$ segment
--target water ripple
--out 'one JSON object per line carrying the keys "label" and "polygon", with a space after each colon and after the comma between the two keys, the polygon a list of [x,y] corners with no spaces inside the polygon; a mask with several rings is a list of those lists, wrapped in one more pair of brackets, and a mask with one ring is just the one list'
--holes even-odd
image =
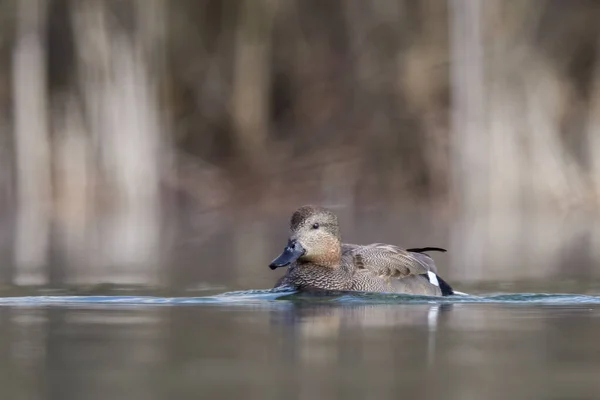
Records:
{"label": "water ripple", "polygon": [[399,304],[414,303],[418,304],[429,303],[474,303],[567,305],[572,304],[600,304],[600,296],[594,295],[555,293],[501,293],[481,295],[459,295],[444,297],[437,297],[402,294],[393,294],[334,292],[308,293],[298,293],[288,289],[269,289],[229,292],[211,296],[189,297],[124,296],[38,296],[0,297],[0,306],[40,306],[63,305],[111,305],[132,305],[136,306],[153,305],[230,305],[234,304],[247,305],[306,302],[324,302],[341,304]]}

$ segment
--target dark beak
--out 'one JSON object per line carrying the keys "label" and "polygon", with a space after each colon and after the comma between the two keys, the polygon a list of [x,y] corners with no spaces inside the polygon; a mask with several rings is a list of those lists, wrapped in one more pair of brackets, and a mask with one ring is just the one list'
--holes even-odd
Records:
{"label": "dark beak", "polygon": [[287,266],[305,254],[305,250],[300,243],[295,240],[290,239],[287,245],[281,254],[275,259],[270,263],[269,267],[273,270],[279,267],[283,267]]}

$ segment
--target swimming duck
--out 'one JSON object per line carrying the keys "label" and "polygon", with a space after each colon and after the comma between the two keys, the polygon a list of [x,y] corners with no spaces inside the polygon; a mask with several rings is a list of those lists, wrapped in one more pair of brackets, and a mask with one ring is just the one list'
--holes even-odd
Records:
{"label": "swimming duck", "polygon": [[453,289],[439,276],[433,259],[425,252],[446,250],[435,247],[404,249],[391,245],[376,243],[368,245],[345,244],[341,242],[337,215],[329,210],[319,206],[303,206],[293,213],[290,224],[291,233],[287,245],[281,254],[268,265],[272,269],[289,266],[285,274],[274,287],[291,286],[299,290],[331,290],[404,293],[422,295],[445,296],[454,294]]}

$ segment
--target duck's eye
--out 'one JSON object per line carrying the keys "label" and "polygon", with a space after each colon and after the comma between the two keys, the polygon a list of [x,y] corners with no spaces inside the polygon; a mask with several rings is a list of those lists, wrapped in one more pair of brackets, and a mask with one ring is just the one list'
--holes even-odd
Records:
{"label": "duck's eye", "polygon": [[319,223],[314,223],[312,226],[313,229],[318,229],[319,227]]}

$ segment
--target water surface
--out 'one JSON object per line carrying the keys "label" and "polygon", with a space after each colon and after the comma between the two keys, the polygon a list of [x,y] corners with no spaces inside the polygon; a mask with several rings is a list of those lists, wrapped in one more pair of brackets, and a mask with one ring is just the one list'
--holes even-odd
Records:
{"label": "water surface", "polygon": [[444,398],[450,399],[595,399],[600,391],[600,296],[561,294],[492,294],[441,299],[418,296],[392,296],[336,293],[328,296],[299,295],[283,291],[247,291],[190,297],[130,296],[17,296],[0,298],[0,369],[0,399],[127,399],[131,400],[228,398],[287,399]]}

